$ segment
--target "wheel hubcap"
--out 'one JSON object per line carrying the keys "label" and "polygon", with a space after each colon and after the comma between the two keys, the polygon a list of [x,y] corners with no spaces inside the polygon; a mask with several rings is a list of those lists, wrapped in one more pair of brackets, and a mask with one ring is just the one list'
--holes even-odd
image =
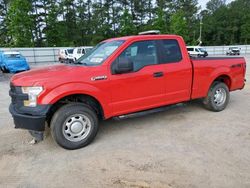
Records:
{"label": "wheel hubcap", "polygon": [[65,138],[70,141],[77,142],[82,140],[87,137],[89,133],[91,128],[91,124],[90,120],[86,115],[80,114],[75,114],[77,115],[73,115],[66,119],[66,120],[63,125],[62,131]]}
{"label": "wheel hubcap", "polygon": [[78,122],[76,122],[72,124],[70,128],[73,133],[77,133],[81,132],[82,129],[83,131],[83,127],[82,123]]}
{"label": "wheel hubcap", "polygon": [[221,106],[225,103],[226,99],[226,92],[224,88],[220,88],[216,90],[214,96],[214,102],[217,106]]}

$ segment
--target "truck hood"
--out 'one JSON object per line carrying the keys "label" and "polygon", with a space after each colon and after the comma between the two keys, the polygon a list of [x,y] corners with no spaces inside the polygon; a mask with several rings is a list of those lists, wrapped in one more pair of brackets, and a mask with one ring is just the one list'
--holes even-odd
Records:
{"label": "truck hood", "polygon": [[[81,73],[86,75],[86,72],[89,73],[91,68],[84,66],[80,66],[72,65],[74,66],[66,65],[53,65],[55,66],[50,66],[43,68],[39,68],[24,72],[14,75],[11,79],[11,83],[15,85],[16,86],[42,86],[47,83],[62,81],[64,81],[70,78],[71,81],[77,81],[77,77],[74,75],[77,75],[76,71],[81,71]],[[83,81],[83,78],[80,79]],[[79,75],[78,78],[79,80]]]}

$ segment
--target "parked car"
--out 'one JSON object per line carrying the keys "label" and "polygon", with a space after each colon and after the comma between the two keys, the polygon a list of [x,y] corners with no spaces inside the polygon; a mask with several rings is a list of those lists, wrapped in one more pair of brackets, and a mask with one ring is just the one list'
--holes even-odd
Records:
{"label": "parked car", "polygon": [[241,49],[240,48],[235,46],[236,47],[230,47],[226,53],[226,55],[240,55],[240,51]]}
{"label": "parked car", "polygon": [[91,46],[85,46],[81,47],[76,47],[73,52],[73,55],[74,61],[78,60],[81,56],[85,55],[85,54],[93,49],[93,47]]}
{"label": "parked car", "polygon": [[228,104],[231,91],[243,89],[245,84],[246,63],[244,58],[217,57],[202,59],[192,59],[189,55],[182,37],[174,35],[138,35],[109,39],[102,42],[90,52],[82,57],[73,64],[64,64],[17,74],[11,78],[10,87],[10,94],[12,101],[9,109],[14,119],[15,127],[29,130],[36,139],[42,138],[46,121],[50,127],[52,136],[59,145],[67,149],[75,149],[83,147],[91,143],[97,134],[100,120],[112,118],[120,119],[139,116],[163,110],[165,106],[201,98],[205,107],[210,110],[216,112],[224,110]]}
{"label": "parked car", "polygon": [[72,63],[74,61],[73,54],[73,50],[75,49],[71,48],[67,48],[69,49],[60,49],[59,52],[59,62],[64,63]]}
{"label": "parked car", "polygon": [[208,54],[206,50],[200,46],[187,46],[188,54],[189,52],[190,56],[199,57],[204,57],[208,56]]}
{"label": "parked car", "polygon": [[25,57],[20,54],[20,52],[11,51],[7,51],[3,52],[4,51],[0,52],[0,67],[3,73],[4,72],[9,72],[14,73],[29,70],[30,68],[27,62]]}

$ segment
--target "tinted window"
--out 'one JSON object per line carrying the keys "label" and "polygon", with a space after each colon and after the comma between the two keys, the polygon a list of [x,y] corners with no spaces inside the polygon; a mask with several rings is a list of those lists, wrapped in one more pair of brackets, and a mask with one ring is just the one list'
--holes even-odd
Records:
{"label": "tinted window", "polygon": [[79,54],[81,54],[81,49],[78,49],[77,52]]}
{"label": "tinted window", "polygon": [[146,66],[150,65],[157,64],[157,58],[156,45],[155,41],[139,41],[141,42],[136,42],[131,45],[126,49],[123,52],[119,57],[120,58],[126,58],[130,59],[133,63],[134,64],[134,68],[133,71],[137,71]]}
{"label": "tinted window", "polygon": [[178,43],[177,40],[169,39],[167,40],[162,40],[162,43],[160,63],[171,63],[180,62],[178,61],[182,60],[182,54]]}
{"label": "tinted window", "polygon": [[188,51],[193,51],[195,49],[193,48],[187,48]]}

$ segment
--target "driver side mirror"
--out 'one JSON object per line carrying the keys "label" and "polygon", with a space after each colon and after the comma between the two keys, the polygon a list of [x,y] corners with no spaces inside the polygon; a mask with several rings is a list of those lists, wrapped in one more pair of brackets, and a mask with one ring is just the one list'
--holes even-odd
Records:
{"label": "driver side mirror", "polygon": [[130,59],[121,57],[117,58],[119,59],[116,59],[112,66],[112,73],[115,74],[119,74],[131,72],[133,71],[133,63]]}

